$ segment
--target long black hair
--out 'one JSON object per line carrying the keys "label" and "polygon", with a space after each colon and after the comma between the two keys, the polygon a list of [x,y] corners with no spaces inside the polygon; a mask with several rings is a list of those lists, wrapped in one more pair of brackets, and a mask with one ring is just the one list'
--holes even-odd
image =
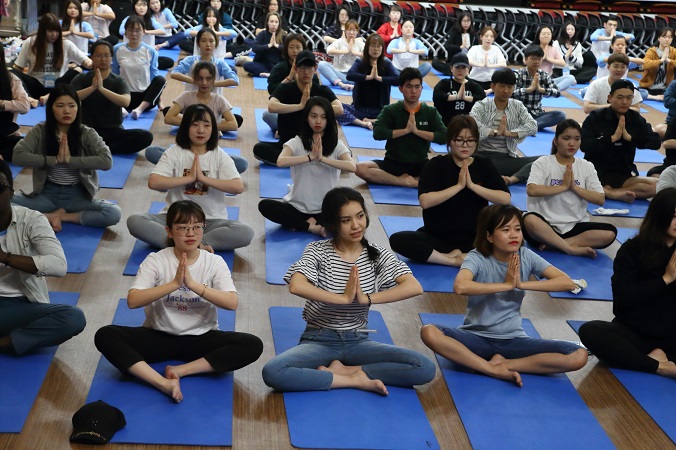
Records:
{"label": "long black hair", "polygon": [[[150,8],[148,0],[133,0],[133,7],[134,15],[142,18],[144,25],[144,30],[154,30],[154,27],[152,23],[152,12]],[[141,16],[137,14],[134,6],[141,3],[145,3],[147,7],[147,11],[146,11],[145,15]],[[125,30],[127,29],[125,26]]]}
{"label": "long black hair", "polygon": [[208,6],[204,9],[202,23],[203,28],[208,28],[207,19],[209,12],[213,12],[213,14],[216,19],[216,23],[214,28],[217,32],[221,27],[222,15],[219,11],[214,8],[210,6]]}
{"label": "long black hair", "polygon": [[461,34],[465,32],[462,27],[461,23],[464,18],[468,17],[470,20],[470,26],[466,32],[471,36],[474,36],[476,32],[473,25],[473,20],[472,15],[468,12],[461,12],[457,17],[457,21],[453,24],[452,30],[457,32],[457,33]]}
{"label": "long black hair", "polygon": [[556,141],[560,135],[568,129],[573,128],[577,130],[581,134],[582,132],[580,124],[576,120],[572,119],[564,119],[557,125],[555,133],[555,137],[553,138],[552,143],[551,154],[554,155],[557,153],[558,149]]}
{"label": "long black hair", "polygon": [[[578,31],[573,22],[567,21],[563,25],[558,37],[558,42],[561,44],[568,44],[572,46],[578,42]],[[569,37],[566,30],[569,24],[575,28],[575,32],[572,37]]]}
{"label": "long black hair", "polygon": [[639,229],[638,235],[636,237],[640,243],[640,252],[639,261],[642,266],[651,271],[654,270],[661,271],[664,267],[660,267],[667,255],[669,250],[666,244],[667,232],[673,220],[676,209],[676,188],[670,187],[658,192],[651,201],[644,219]]}
{"label": "long black hair", "polygon": [[[361,206],[366,216],[366,227],[369,228],[370,220],[365,204],[363,196],[357,191],[348,187],[336,187],[327,192],[322,203],[322,222],[327,231],[334,236],[334,241],[338,233],[341,222],[340,210],[343,207],[352,201],[358,202]],[[380,252],[368,242],[365,236],[361,239],[361,243],[367,250],[368,256],[373,262],[377,259]]]}
{"label": "long black hair", "polygon": [[310,126],[308,120],[311,110],[315,106],[319,106],[324,110],[326,117],[326,126],[322,138],[322,153],[325,157],[330,155],[334,150],[338,142],[338,138],[337,123],[333,109],[329,101],[323,97],[316,96],[309,98],[303,111],[303,119],[300,125],[298,134],[301,139],[306,150],[311,151],[314,132]]}
{"label": "long black hair", "polygon": [[54,88],[50,94],[46,104],[45,139],[46,143],[45,154],[49,156],[57,156],[59,148],[59,142],[57,138],[58,126],[53,110],[53,106],[60,97],[65,96],[71,97],[75,102],[77,106],[77,113],[75,119],[68,129],[67,135],[69,150],[71,155],[76,156],[80,155],[81,147],[81,104],[76,90],[70,85],[66,83],[58,83]]}
{"label": "long black hair", "polygon": [[384,64],[384,59],[386,51],[386,47],[383,38],[377,33],[373,33],[367,37],[365,42],[363,54],[361,63],[358,69],[360,73],[364,73],[368,74],[371,72],[372,62],[371,57],[369,53],[369,48],[374,42],[378,43],[382,46],[382,50],[376,62],[377,68],[379,72],[383,70]]}
{"label": "long black hair", "polygon": [[0,41],[0,99],[7,100],[12,100],[11,77],[10,73],[8,70],[5,58],[4,46]]}
{"label": "long black hair", "polygon": [[[80,31],[82,31],[83,13],[81,2],[78,0],[66,0],[64,6],[64,10],[62,22],[62,31],[69,31],[72,19],[76,21],[76,25],[79,25]],[[77,7],[79,13],[77,18],[73,19],[68,16],[68,9],[71,3]]]}
{"label": "long black hair", "polygon": [[58,31],[59,34],[57,40],[52,44],[53,48],[52,69],[59,71],[64,62],[64,58],[63,39],[61,25],[58,18],[54,14],[48,13],[42,16],[38,23],[38,30],[35,39],[31,48],[31,52],[35,55],[35,64],[33,70],[37,72],[41,71],[45,68],[45,64],[47,53],[47,48],[48,44],[46,35],[47,31]]}

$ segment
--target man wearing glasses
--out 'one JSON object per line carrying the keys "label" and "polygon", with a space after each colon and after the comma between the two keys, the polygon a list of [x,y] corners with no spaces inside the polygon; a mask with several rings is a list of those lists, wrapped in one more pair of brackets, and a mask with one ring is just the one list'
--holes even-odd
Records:
{"label": "man wearing glasses", "polygon": [[76,89],[82,105],[82,122],[96,131],[108,146],[112,154],[128,154],[135,153],[151,145],[153,138],[151,131],[138,129],[125,130],[122,125],[122,108],[127,108],[131,100],[130,89],[126,81],[121,77],[111,72],[113,48],[107,41],[98,41],[92,45],[91,56],[93,63],[93,70],[79,75],[74,78],[71,85]]}
{"label": "man wearing glasses", "polygon": [[418,178],[428,158],[431,142],[443,144],[445,140],[446,128],[439,113],[435,108],[419,101],[422,91],[422,75],[417,68],[406,68],[401,71],[399,78],[399,89],[405,99],[385,107],[379,115],[373,129],[373,137],[377,140],[387,140],[385,159],[368,161],[357,164],[356,175],[370,183],[412,187],[418,187]]}
{"label": "man wearing glasses", "polygon": [[494,93],[494,97],[488,97],[475,104],[470,114],[476,121],[479,127],[480,135],[478,154],[491,159],[507,184],[524,183],[529,176],[531,165],[538,157],[519,157],[517,153],[517,145],[523,141],[527,135],[536,135],[538,126],[526,107],[519,101],[511,98],[516,84],[516,76],[512,70],[508,68],[495,70],[492,76],[491,87]]}
{"label": "man wearing glasses", "polygon": [[42,213],[12,204],[13,186],[12,174],[6,162],[0,160],[0,353],[23,354],[38,348],[58,345],[81,332],[86,324],[84,313],[76,307],[65,305],[50,304],[47,285],[45,279],[46,275],[62,277],[66,274],[67,264],[62,247],[47,219]]}

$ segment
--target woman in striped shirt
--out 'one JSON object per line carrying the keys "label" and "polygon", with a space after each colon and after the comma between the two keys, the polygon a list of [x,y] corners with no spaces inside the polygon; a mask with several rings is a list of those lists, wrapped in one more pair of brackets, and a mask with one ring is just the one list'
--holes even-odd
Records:
{"label": "woman in striped shirt", "polygon": [[307,326],[301,337],[299,345],[277,356],[267,363],[263,370],[263,379],[268,386],[281,391],[307,391],[337,388],[354,388],[388,395],[387,385],[409,387],[426,383],[432,380],[435,374],[435,366],[429,358],[414,351],[369,340],[368,314],[371,304],[396,302],[421,294],[422,288],[407,266],[390,251],[367,241],[365,235],[369,220],[361,194],[351,188],[337,187],[327,193],[322,204],[323,223],[334,238],[310,243],[299,260],[290,267],[285,276],[290,292],[307,300],[303,313]]}

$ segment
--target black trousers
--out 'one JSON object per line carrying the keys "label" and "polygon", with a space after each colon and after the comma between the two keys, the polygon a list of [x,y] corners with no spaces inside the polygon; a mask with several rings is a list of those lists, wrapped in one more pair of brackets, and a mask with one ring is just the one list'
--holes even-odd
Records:
{"label": "black trousers", "polygon": [[166,85],[166,80],[163,76],[159,75],[154,77],[149,85],[144,92],[131,92],[131,100],[127,109],[130,111],[138,107],[143,101],[148,101],[152,106],[156,106],[159,103],[160,97]]}
{"label": "black trousers", "polygon": [[254,145],[253,152],[256,159],[260,160],[272,165],[277,165],[277,160],[283,149],[283,142],[259,142]]}
{"label": "black trousers", "polygon": [[130,154],[138,152],[146,148],[152,144],[153,139],[153,135],[150,131],[138,129],[106,128],[94,128],[108,146],[112,154]]}
{"label": "black trousers", "polygon": [[131,327],[111,325],[99,329],[95,335],[95,344],[98,350],[119,370],[126,373],[130,367],[141,361],[151,363],[175,360],[189,362],[205,357],[216,373],[221,374],[247,366],[259,358],[263,350],[263,343],[258,337],[246,333],[212,330],[200,335],[174,335],[144,327]]}
{"label": "black trousers", "polygon": [[320,225],[321,223],[321,213],[313,214],[304,213],[298,210],[293,206],[286,202],[270,199],[262,199],[259,203],[258,208],[262,215],[269,220],[275,223],[282,225],[283,227],[299,231],[307,231],[309,227],[308,219],[314,217]]}
{"label": "black trousers", "polygon": [[[47,88],[37,79],[21,71],[12,68],[12,73],[16,75],[22,82],[29,97],[37,99],[42,96],[49,94],[53,88]],[[61,83],[70,84],[73,78],[79,74],[79,72],[73,69],[68,69],[63,76],[55,80],[55,85]]]}

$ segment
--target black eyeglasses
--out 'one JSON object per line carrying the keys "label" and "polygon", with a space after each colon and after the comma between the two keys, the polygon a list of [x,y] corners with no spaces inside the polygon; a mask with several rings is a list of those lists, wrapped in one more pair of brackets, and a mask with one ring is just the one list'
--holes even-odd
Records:
{"label": "black eyeglasses", "polygon": [[0,182],[0,194],[4,193],[6,189],[13,190],[12,186],[9,185],[3,182]]}

